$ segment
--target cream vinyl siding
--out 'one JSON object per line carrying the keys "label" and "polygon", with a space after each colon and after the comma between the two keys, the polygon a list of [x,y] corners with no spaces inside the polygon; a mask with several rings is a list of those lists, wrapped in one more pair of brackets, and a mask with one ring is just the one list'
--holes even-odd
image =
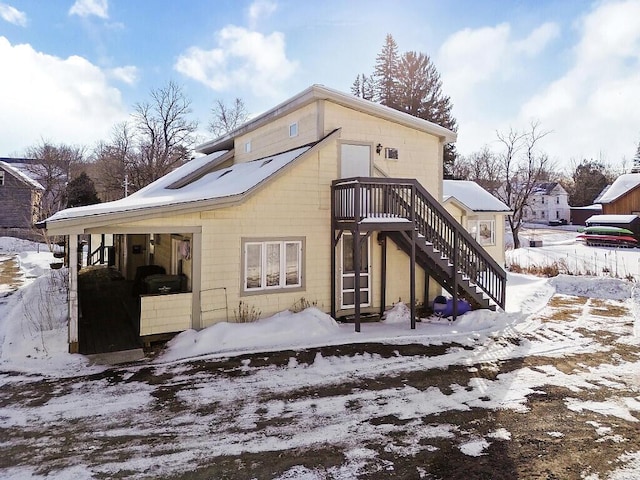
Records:
{"label": "cream vinyl siding", "polygon": [[[317,103],[312,103],[296,111],[286,115],[235,139],[235,163],[242,163],[278,153],[319,140],[317,124],[318,120],[317,109]],[[297,122],[297,136],[289,136],[290,126]],[[244,144],[251,140],[251,152],[245,152]]]}
{"label": "cream vinyl siding", "polygon": [[[337,105],[327,101],[324,111],[324,129],[325,135],[336,128],[342,128],[341,137],[343,142],[366,143],[371,145],[374,165],[385,172],[387,176],[394,178],[415,178],[436,198],[441,198],[442,166],[441,147],[438,138],[430,134],[422,132],[382,119]],[[397,148],[399,159],[384,159],[384,147]],[[376,147],[379,143],[383,146],[379,156],[376,152]]]}
{"label": "cream vinyl siding", "polygon": [[140,336],[174,332],[179,332],[192,328],[192,293],[181,293],[179,294],[156,295],[141,296]]}
{"label": "cream vinyl siding", "polygon": [[[329,312],[331,303],[331,255],[335,253],[338,266],[340,249],[333,250],[331,224],[331,182],[339,176],[339,143],[371,144],[375,164],[390,176],[416,178],[437,198],[440,194],[441,162],[438,158],[440,146],[438,139],[434,136],[326,102],[316,102],[302,108],[236,139],[236,162],[243,162],[273,154],[314,141],[322,130],[317,124],[324,118],[324,134],[341,127],[339,137],[300,159],[270,180],[240,204],[196,213],[170,215],[154,218],[152,211],[149,218],[118,226],[148,227],[151,234],[157,226],[170,227],[172,232],[181,233],[181,226],[201,228],[201,251],[193,250],[194,269],[199,268],[199,282],[192,283],[193,301],[180,298],[184,294],[144,297],[144,334],[204,327],[223,321],[234,321],[241,302],[261,312],[262,318],[290,308],[303,297],[323,311]],[[242,259],[243,239],[302,239],[303,283],[302,288],[277,290],[250,295],[243,295],[244,270]],[[409,302],[409,257],[389,240],[387,250],[387,307],[398,301]],[[381,305],[381,249],[374,232],[371,243],[371,309],[378,311]],[[155,259],[167,268],[169,260],[170,234],[163,234]],[[375,152],[376,143],[399,149],[399,160],[384,160],[384,150],[379,157]],[[418,301],[424,301],[424,272],[418,267],[416,271],[416,291]],[[191,325],[192,306],[201,310],[195,316],[202,315],[198,325]],[[298,137],[289,138],[289,125],[298,122]],[[244,155],[243,145],[250,137],[252,144],[251,155]],[[433,280],[430,284],[430,298],[438,293],[438,287]],[[171,320],[164,315],[171,311]]]}
{"label": "cream vinyl siding", "polygon": [[483,213],[470,212],[468,216],[465,210],[461,209],[458,205],[452,202],[448,202],[444,205],[447,210],[469,233],[473,233],[473,228],[478,221],[492,221],[495,227],[494,234],[495,244],[491,245],[481,245],[499,265],[504,265],[505,259],[504,243],[505,235],[505,215],[501,213],[495,213],[491,212]]}

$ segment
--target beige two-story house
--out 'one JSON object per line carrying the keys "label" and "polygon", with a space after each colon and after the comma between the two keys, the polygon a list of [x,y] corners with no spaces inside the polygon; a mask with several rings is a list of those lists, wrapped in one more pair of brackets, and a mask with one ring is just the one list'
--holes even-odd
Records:
{"label": "beige two-story house", "polygon": [[[351,318],[359,332],[362,315],[379,314],[399,299],[411,305],[413,322],[417,303],[428,303],[445,288],[453,295],[468,297],[476,307],[493,308],[505,306],[505,274],[501,267],[441,205],[443,145],[455,141],[456,134],[434,123],[316,84],[226,135],[199,146],[200,156],[127,198],[107,203],[63,210],[45,221],[49,233],[68,236],[69,258],[75,258],[79,234],[114,234],[114,268],[129,282],[152,266],[166,272],[140,291],[137,334],[145,340],[156,335],[206,327],[217,322],[237,320],[236,312],[248,307],[264,316],[288,309],[303,298],[337,318]],[[78,351],[77,264],[70,263],[70,351]]]}

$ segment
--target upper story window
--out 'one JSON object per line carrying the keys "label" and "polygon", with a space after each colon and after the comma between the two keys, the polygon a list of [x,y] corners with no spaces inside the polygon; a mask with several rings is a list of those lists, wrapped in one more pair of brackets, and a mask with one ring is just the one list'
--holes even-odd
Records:
{"label": "upper story window", "polygon": [[396,148],[392,148],[386,147],[385,150],[385,158],[387,159],[398,160],[399,156],[398,155],[398,151]]}
{"label": "upper story window", "polygon": [[244,149],[245,153],[250,153],[251,151],[252,145],[251,147],[251,142],[250,140],[246,142],[245,141]]}
{"label": "upper story window", "polygon": [[560,197],[558,197],[560,196],[556,197],[556,204],[559,204],[560,202]]}
{"label": "upper story window", "polygon": [[0,186],[3,186],[5,181],[5,173],[4,171],[0,171]]}
{"label": "upper story window", "polygon": [[294,137],[298,136],[298,123],[296,122],[289,125],[289,137]]}

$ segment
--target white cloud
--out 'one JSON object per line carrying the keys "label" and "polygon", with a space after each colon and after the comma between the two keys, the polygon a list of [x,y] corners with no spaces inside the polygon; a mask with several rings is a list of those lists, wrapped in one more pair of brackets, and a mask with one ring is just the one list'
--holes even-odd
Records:
{"label": "white cloud", "polygon": [[0,18],[8,22],[22,27],[26,26],[27,22],[27,15],[23,12],[18,10],[12,6],[0,2]]}
{"label": "white cloud", "polygon": [[574,60],[565,73],[527,101],[521,108],[520,118],[523,122],[533,118],[539,119],[546,129],[552,129],[554,133],[547,142],[547,148],[561,159],[600,158],[601,154],[607,162],[620,162],[624,156],[629,160],[635,152],[635,147],[640,137],[640,3],[636,0],[599,4],[578,23],[579,40],[574,49]]}
{"label": "white cloud", "polygon": [[508,77],[515,68],[524,61],[523,56],[533,57],[541,53],[549,43],[559,35],[560,31],[558,24],[549,22],[541,25],[533,30],[526,38],[519,40],[512,38],[511,25],[505,22],[494,27],[485,27],[477,29],[465,29],[457,32],[447,38],[440,48],[438,55],[443,81],[452,97],[460,100],[472,93],[475,86],[483,82],[493,81]]}
{"label": "white cloud", "polygon": [[459,99],[469,93],[476,84],[490,79],[499,71],[507,55],[511,30],[509,24],[504,23],[493,27],[486,27],[474,30],[470,29],[465,29],[455,33],[447,38],[441,47],[438,55],[443,81],[450,95],[454,98]]}
{"label": "white cloud", "polygon": [[135,84],[138,80],[139,76],[139,72],[136,66],[126,66],[124,67],[117,67],[110,70],[109,73],[111,77],[116,79],[127,84],[131,85]]}
{"label": "white cloud", "polygon": [[179,72],[206,85],[217,92],[230,89],[247,88],[251,89],[255,95],[279,96],[279,86],[295,72],[298,64],[287,58],[285,50],[285,39],[283,33],[277,32],[266,35],[240,27],[231,25],[222,29],[217,35],[218,47],[208,50],[197,47],[191,47],[177,59],[174,68]]}
{"label": "white cloud", "polygon": [[259,21],[269,16],[274,13],[277,9],[277,5],[275,2],[268,0],[255,0],[250,6],[248,10],[249,20],[249,24],[251,29],[255,29]]}
{"label": "white cloud", "polygon": [[560,35],[560,27],[555,23],[551,22],[547,22],[534,29],[526,39],[514,43],[514,48],[515,52],[520,52],[529,56],[535,56],[545,49],[549,43]]}
{"label": "white cloud", "polygon": [[81,17],[96,16],[104,19],[108,19],[108,0],[76,0],[69,11],[69,15],[77,15]]}
{"label": "white cloud", "polygon": [[125,119],[127,115],[119,91],[108,84],[106,73],[82,57],[74,56],[63,59],[36,51],[28,44],[13,45],[5,38],[0,36],[0,64],[12,66],[12,75],[0,75],[0,91],[5,92],[0,98],[0,111],[6,113],[0,117],[0,144],[4,155],[20,154],[24,149],[37,143],[42,139],[73,144],[91,145],[95,141],[107,138],[114,124]]}

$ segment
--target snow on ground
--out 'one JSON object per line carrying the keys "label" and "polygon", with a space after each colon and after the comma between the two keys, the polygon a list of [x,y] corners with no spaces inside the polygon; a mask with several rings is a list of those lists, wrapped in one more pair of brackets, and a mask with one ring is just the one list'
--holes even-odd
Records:
{"label": "snow on ground", "polygon": [[[528,316],[540,310],[555,293],[617,299],[631,298],[634,284],[613,278],[615,271],[640,280],[640,250],[585,247],[575,242],[575,230],[547,229],[522,229],[521,242],[528,245],[528,238],[544,238],[543,247],[527,247],[507,251],[507,263],[526,265],[556,262],[565,259],[574,264],[573,256],[578,252],[582,268],[602,275],[597,277],[563,275],[551,279],[508,273],[506,312],[479,310],[460,316],[455,322],[433,316],[417,323],[415,331],[410,329],[409,310],[404,304],[398,304],[386,316],[384,322],[363,324],[362,332],[356,333],[352,324],[340,324],[314,307],[298,313],[286,311],[253,323],[220,323],[200,331],[188,330],[175,337],[157,361],[161,363],[202,356],[226,356],[240,353],[354,343],[374,342],[405,343],[409,342],[436,343],[448,342],[473,343],[484,337],[498,334],[525,322]],[[0,303],[0,365],[17,370],[58,373],[69,370],[69,366],[88,365],[83,356],[66,354],[66,292],[63,280],[65,269],[57,271],[48,268],[53,258],[46,245],[5,237],[0,237],[0,256],[18,258],[24,279],[21,288]],[[601,260],[610,268],[603,272]]]}
{"label": "snow on ground", "polygon": [[0,367],[19,371],[58,374],[74,374],[77,366],[89,363],[81,355],[68,355],[67,332],[67,318],[65,270],[52,270],[49,265],[55,260],[47,245],[9,237],[0,237],[0,262],[13,261],[18,263],[20,270],[18,289],[0,286]]}
{"label": "snow on ground", "polygon": [[[435,317],[424,319],[411,331],[407,306],[398,303],[382,323],[363,323],[361,333],[355,333],[352,324],[340,324],[314,307],[297,313],[286,311],[250,324],[221,323],[197,332],[190,330],[175,337],[152,365],[158,375],[171,373],[173,385],[195,380],[183,358],[227,357],[248,352],[261,352],[358,342],[417,343],[432,345],[456,343],[439,356],[383,358],[379,355],[364,353],[352,356],[323,357],[319,352],[311,364],[298,364],[293,356],[285,368],[260,368],[245,364],[249,380],[217,378],[215,383],[204,382],[188,389],[175,389],[182,409],[155,427],[152,386],[141,382],[111,384],[108,379],[63,390],[39,409],[13,404],[0,409],[0,426],[7,428],[40,424],[54,427],[64,421],[88,422],[104,436],[146,435],[158,438],[175,437],[179,448],[154,453],[152,460],[136,445],[137,458],[90,467],[75,463],[59,470],[56,478],[89,478],[123,471],[151,472],[161,476],[188,467],[199,454],[223,455],[302,448],[328,441],[340,443],[375,438],[383,433],[378,429],[369,429],[359,420],[388,414],[403,420],[445,411],[475,408],[527,410],[527,397],[545,385],[558,385],[575,392],[593,389],[598,384],[616,385],[636,378],[639,390],[638,363],[617,361],[614,369],[608,365],[568,374],[550,366],[517,369],[490,379],[478,375],[468,386],[452,385],[452,392],[446,395],[434,386],[422,391],[408,385],[376,391],[353,391],[352,401],[363,407],[357,411],[345,410],[345,396],[295,400],[284,403],[275,396],[311,385],[338,385],[359,378],[374,378],[382,371],[389,374],[459,365],[475,365],[497,359],[519,358],[529,355],[556,357],[578,353],[603,352],[608,348],[581,333],[579,326],[596,319],[585,313],[569,325],[545,329],[538,317],[554,294],[576,295],[624,301],[632,312],[637,334],[624,341],[640,345],[636,285],[623,278],[640,278],[640,251],[583,247],[570,239],[575,232],[555,231],[543,240],[543,247],[507,251],[507,261],[523,264],[564,259],[600,275],[595,277],[564,275],[549,279],[509,273],[506,312],[476,311],[463,315],[454,322]],[[66,354],[66,291],[59,272],[47,269],[52,257],[44,246],[0,238],[0,255],[19,259],[24,282],[16,292],[0,300],[0,370],[63,377],[99,371],[81,356]],[[640,420],[640,397],[612,398],[589,402],[567,397],[566,408],[575,412],[589,411],[632,422]],[[190,412],[204,404],[241,405],[241,410],[232,412],[237,434],[211,432],[214,425]],[[315,415],[301,428],[299,423],[285,435],[264,437],[262,432],[252,433],[256,419],[301,418],[312,409]],[[471,436],[458,447],[467,456],[481,456],[493,441],[510,441],[511,433],[503,428],[483,437]],[[409,431],[415,442],[461,434],[454,425],[423,425],[413,430],[410,423],[398,427]],[[337,470],[334,478],[349,478],[376,453],[363,447],[345,451],[347,463]],[[619,459],[621,467],[611,478],[640,478],[639,453],[629,452]],[[7,478],[40,478],[35,468],[19,467],[2,472]],[[319,478],[303,467],[293,467],[284,478]],[[388,445],[398,455],[411,455],[412,446]],[[0,375],[0,385],[20,380],[14,375]],[[136,366],[121,371],[124,378],[136,375]],[[274,394],[273,401],[260,398],[264,390]],[[607,439],[603,425],[593,425],[597,432]],[[519,342],[500,342],[500,338],[519,338]],[[562,436],[562,431],[548,431],[550,437]],[[145,431],[125,425],[145,425]]]}

